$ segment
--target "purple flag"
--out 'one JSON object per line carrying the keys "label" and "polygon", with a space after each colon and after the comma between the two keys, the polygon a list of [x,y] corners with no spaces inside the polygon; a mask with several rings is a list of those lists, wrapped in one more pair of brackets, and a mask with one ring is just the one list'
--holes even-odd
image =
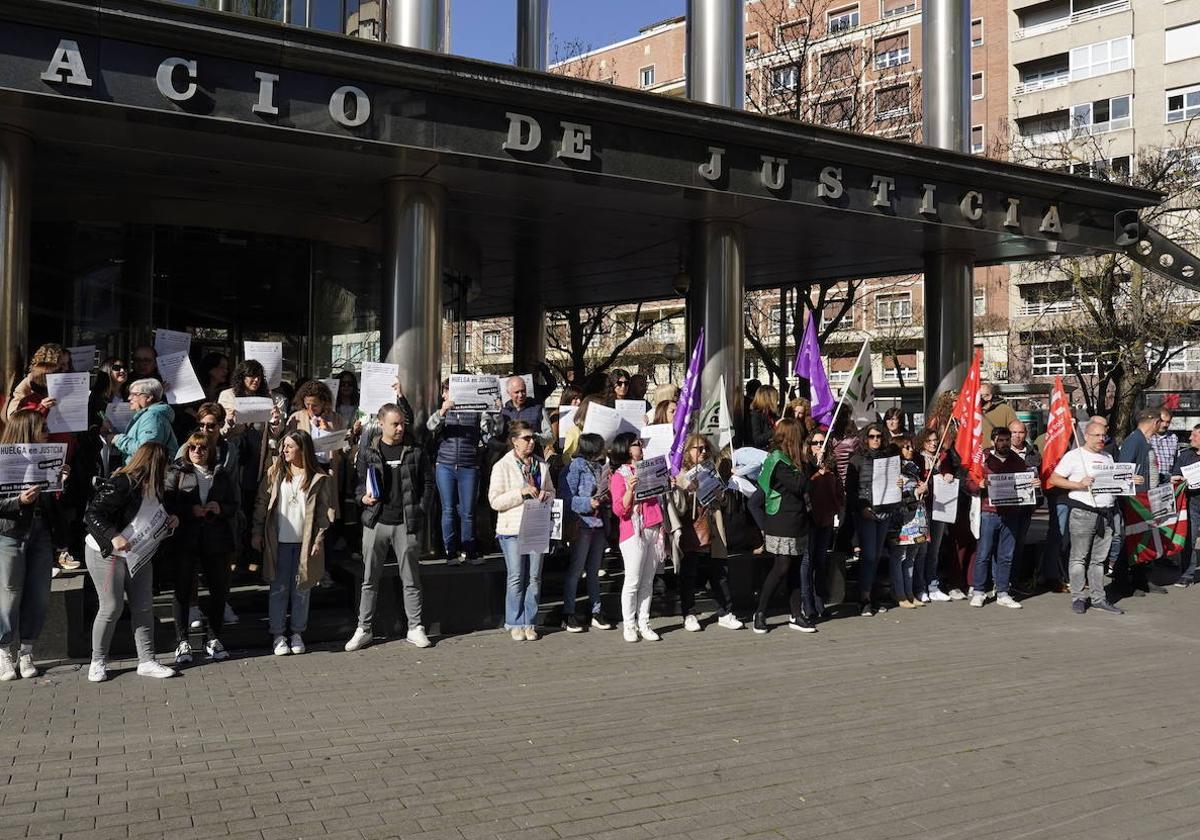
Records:
{"label": "purple flag", "polygon": [[835,408],[835,402],[822,361],[820,348],[815,327],[815,320],[810,313],[795,361],[794,372],[796,376],[807,379],[810,384],[811,408],[812,415],[818,422],[828,426],[832,421]]}
{"label": "purple flag", "polygon": [[703,363],[705,338],[703,328],[701,328],[698,337],[681,390],[679,402],[677,406],[673,424],[674,440],[671,448],[669,461],[673,474],[678,474],[681,468],[690,415],[697,406],[697,400]]}

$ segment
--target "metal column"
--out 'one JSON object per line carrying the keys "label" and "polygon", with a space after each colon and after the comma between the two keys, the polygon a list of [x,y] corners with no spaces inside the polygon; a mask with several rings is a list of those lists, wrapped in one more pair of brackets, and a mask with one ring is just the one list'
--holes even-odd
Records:
{"label": "metal column", "polygon": [[388,43],[435,52],[449,52],[449,30],[448,21],[450,0],[391,0],[387,6],[386,33]]}
{"label": "metal column", "polygon": [[[923,136],[926,145],[965,153],[969,151],[971,53],[970,40],[970,0],[927,0],[923,6]],[[973,351],[973,254],[946,249],[927,253],[925,260],[925,354],[924,377],[926,407],[931,407],[938,394],[947,389],[958,389],[965,378]]]}
{"label": "metal column", "polygon": [[440,379],[442,314],[442,255],[445,199],[443,187],[433,182],[417,178],[395,178],[384,183],[385,241],[382,263],[385,304],[381,337],[384,342],[386,360],[399,365],[400,380],[416,416],[417,428],[421,429],[436,404]]}
{"label": "metal column", "polygon": [[[540,269],[532,253],[535,249],[535,243],[518,245],[513,277],[514,288],[513,325],[513,370],[518,373],[532,373],[537,365],[544,362],[546,355],[546,311],[540,289]],[[545,72],[548,66],[549,0],[517,0],[516,56],[518,67]]]}
{"label": "metal column", "polygon": [[32,189],[32,141],[27,134],[0,127],[0,365],[5,393],[11,393],[12,385],[23,373],[28,341],[29,317],[29,283]]}
{"label": "metal column", "polygon": [[[695,223],[692,228],[691,257],[691,286],[686,301],[689,343],[693,345],[700,326],[705,328],[705,363],[702,379],[701,402],[714,399],[719,378],[724,375],[727,398],[735,429],[741,426],[744,343],[745,235],[741,224],[731,220],[711,219]],[[689,99],[736,109],[744,109],[745,85],[744,0],[687,0],[687,40],[686,94]]]}

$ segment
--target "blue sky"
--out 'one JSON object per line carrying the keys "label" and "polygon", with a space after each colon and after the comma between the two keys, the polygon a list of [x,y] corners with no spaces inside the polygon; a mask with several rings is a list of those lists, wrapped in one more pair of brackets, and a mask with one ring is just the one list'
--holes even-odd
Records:
{"label": "blue sky", "polygon": [[[576,40],[596,48],[636,35],[640,28],[663,19],[685,13],[686,0],[550,0],[550,32],[560,43]],[[510,64],[515,54],[515,34],[516,0],[451,0],[451,45],[454,54]],[[552,43],[551,60],[555,57]]]}

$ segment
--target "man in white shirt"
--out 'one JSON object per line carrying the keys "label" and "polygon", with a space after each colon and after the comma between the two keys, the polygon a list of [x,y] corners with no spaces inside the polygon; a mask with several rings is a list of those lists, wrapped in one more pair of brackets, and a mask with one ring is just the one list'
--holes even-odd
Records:
{"label": "man in white shirt", "polygon": [[1115,499],[1111,494],[1091,492],[1096,466],[1114,463],[1111,455],[1104,451],[1105,427],[1101,424],[1091,421],[1086,427],[1083,447],[1073,449],[1064,455],[1051,476],[1051,486],[1067,490],[1069,503],[1068,530],[1070,537],[1069,574],[1073,613],[1082,614],[1087,610],[1088,600],[1083,591],[1085,580],[1089,588],[1091,608],[1104,613],[1123,614],[1123,610],[1108,603],[1104,589],[1104,566],[1114,534],[1111,520]]}

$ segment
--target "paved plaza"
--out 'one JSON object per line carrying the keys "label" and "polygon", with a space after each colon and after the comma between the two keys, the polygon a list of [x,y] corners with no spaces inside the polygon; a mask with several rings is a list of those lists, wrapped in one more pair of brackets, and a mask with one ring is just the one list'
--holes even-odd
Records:
{"label": "paved plaza", "polygon": [[1200,588],[1126,601],[1128,616],[1072,615],[1065,594],[1036,597],[1020,612],[960,603],[829,621],[812,637],[778,626],[766,637],[709,626],[697,635],[661,618],[662,642],[626,644],[617,631],[548,635],[537,643],[515,643],[500,630],[444,639],[425,652],[395,640],[352,654],[329,648],[282,659],[254,650],[223,664],[193,666],[179,679],[155,682],[122,667],[108,684],[90,685],[77,665],[55,667],[40,679],[0,685],[0,838],[402,838],[406,840],[718,838],[1200,838]]}

